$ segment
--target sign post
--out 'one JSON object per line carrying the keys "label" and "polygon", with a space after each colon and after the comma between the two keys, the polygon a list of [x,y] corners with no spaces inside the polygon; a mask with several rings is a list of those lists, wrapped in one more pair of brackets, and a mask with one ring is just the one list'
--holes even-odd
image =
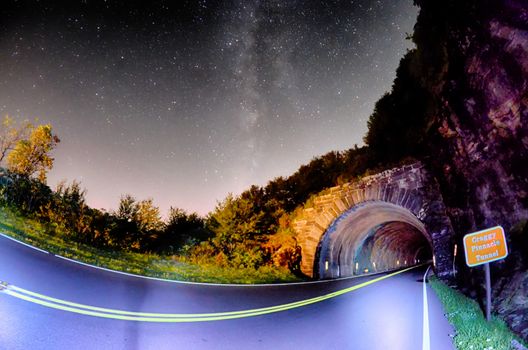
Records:
{"label": "sign post", "polygon": [[491,319],[491,285],[490,268],[489,263],[495,261],[503,259],[508,255],[508,252],[504,230],[501,225],[465,235],[463,239],[465,253],[466,263],[469,267],[473,267],[484,264],[486,288],[486,317],[488,321]]}
{"label": "sign post", "polygon": [[487,321],[491,321],[491,284],[490,267],[489,263],[485,263],[484,265],[485,273],[486,293],[486,317]]}

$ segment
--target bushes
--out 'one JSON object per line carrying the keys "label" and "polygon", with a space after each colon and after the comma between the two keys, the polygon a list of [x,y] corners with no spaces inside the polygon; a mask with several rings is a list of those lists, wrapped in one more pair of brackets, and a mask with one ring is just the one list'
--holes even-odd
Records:
{"label": "bushes", "polygon": [[2,200],[1,205],[12,208],[28,218],[36,219],[47,226],[50,232],[67,239],[101,248],[108,248],[116,250],[133,250],[139,252],[155,251],[160,252],[167,252],[167,245],[173,244],[170,254],[180,249],[183,244],[201,241],[210,236],[210,232],[205,229],[204,221],[194,213],[189,215],[180,209],[173,209],[178,215],[170,217],[167,226],[160,218],[159,210],[153,203],[152,199],[137,201],[131,196],[127,195],[122,198],[118,212],[114,214],[91,208],[86,204],[85,193],[80,184],[75,181],[68,185],[64,182],[59,183],[53,192],[47,185],[26,175],[2,171],[0,175],[0,192]]}
{"label": "bushes", "polygon": [[25,213],[30,214],[36,212],[40,207],[45,206],[51,201],[52,192],[49,187],[37,180],[30,178],[26,175],[23,175],[7,172],[5,176],[6,180],[3,189],[5,204],[13,206]]}
{"label": "bushes", "polygon": [[293,281],[298,280],[294,275],[290,274],[287,270],[265,267],[258,269],[242,268],[227,268],[205,263],[201,264],[194,264],[183,258],[166,256],[155,254],[127,252],[122,250],[102,249],[60,237],[37,220],[25,217],[17,212],[4,207],[0,207],[0,230],[5,233],[17,239],[50,252],[74,259],[83,262],[115,270],[155,277],[201,282],[232,283],[267,283]]}

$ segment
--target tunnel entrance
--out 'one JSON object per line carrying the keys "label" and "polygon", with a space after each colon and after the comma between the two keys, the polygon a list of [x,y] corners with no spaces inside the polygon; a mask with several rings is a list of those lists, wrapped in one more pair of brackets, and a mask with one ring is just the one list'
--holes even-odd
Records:
{"label": "tunnel entrance", "polygon": [[386,271],[413,265],[430,260],[433,254],[431,239],[425,228],[424,224],[409,210],[395,204],[379,201],[369,201],[356,206],[346,211],[333,222],[322,236],[317,249],[314,270],[316,278],[324,279],[344,277],[368,273]]}
{"label": "tunnel entrance", "polygon": [[408,264],[412,251],[420,261],[432,256],[435,262],[434,270],[440,278],[448,278],[452,273],[451,267],[454,254],[455,235],[437,182],[422,163],[418,162],[391,169],[327,189],[314,197],[296,216],[292,224],[301,253],[300,269],[307,276],[313,278],[335,278],[354,274],[359,271],[379,269],[383,266],[392,268],[392,261]]}

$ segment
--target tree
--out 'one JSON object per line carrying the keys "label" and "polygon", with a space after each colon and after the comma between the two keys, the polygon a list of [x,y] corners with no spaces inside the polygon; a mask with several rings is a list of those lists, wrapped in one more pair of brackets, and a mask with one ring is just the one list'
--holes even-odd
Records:
{"label": "tree", "polygon": [[90,208],[86,205],[85,196],[85,190],[82,189],[79,182],[75,181],[67,186],[65,181],[61,181],[57,186],[56,190],[51,195],[49,201],[39,207],[38,217],[53,224],[63,232],[80,241],[84,241],[91,240],[86,237],[90,234],[91,226]]}
{"label": "tree", "polygon": [[67,221],[68,229],[79,238],[84,237],[90,231],[90,222],[89,207],[87,206],[85,197],[86,191],[82,189],[79,182],[73,181],[70,185],[67,185],[63,182],[59,183],[55,192],[56,196],[60,199],[60,203],[59,208],[63,210],[63,214]]}
{"label": "tree", "polygon": [[160,212],[158,207],[154,206],[153,199],[150,198],[145,200],[140,201],[137,205],[136,220],[140,231],[145,232],[160,230],[162,229],[164,225],[161,219]]}
{"label": "tree", "polygon": [[158,249],[169,252],[173,252],[183,248],[192,246],[211,237],[211,232],[206,229],[204,219],[202,218],[196,213],[187,214],[185,210],[178,208],[171,207],[169,211],[168,220],[160,240]]}
{"label": "tree", "polygon": [[13,206],[25,213],[29,214],[33,214],[41,207],[45,206],[52,200],[53,194],[50,188],[45,184],[37,180],[24,175],[8,172],[8,180],[4,188],[5,193],[4,198],[8,204]]}
{"label": "tree", "polygon": [[246,198],[249,194],[235,198],[231,193],[226,197],[223,202],[219,203],[215,209],[208,218],[207,223],[207,228],[216,234],[212,242],[218,253],[217,258],[218,263],[225,264],[237,267],[251,267],[255,268],[262,265],[266,258],[265,253],[261,248],[261,244],[267,239],[263,234],[261,225],[264,214],[255,204],[251,199]]}
{"label": "tree", "polygon": [[158,238],[158,233],[163,229],[164,225],[161,219],[158,207],[154,206],[152,199],[143,200],[138,202],[132,196],[127,194],[121,198],[118,210],[116,214],[118,221],[112,232],[112,238],[119,242],[120,246],[125,249],[145,250],[147,248],[151,247],[153,242]]}
{"label": "tree", "polygon": [[47,171],[52,168],[54,159],[50,155],[50,153],[60,141],[58,137],[53,133],[51,125],[46,125],[40,125],[32,129],[28,139],[23,139],[18,141],[13,149],[7,156],[8,169],[13,172],[30,177],[38,173],[37,178],[45,184]]}
{"label": "tree", "polygon": [[18,125],[14,119],[6,115],[1,124],[3,126],[0,130],[0,164],[7,155],[16,145],[19,141],[25,139],[28,135],[33,126],[29,121],[25,121]]}
{"label": "tree", "polygon": [[135,198],[129,194],[127,194],[121,197],[118,209],[116,216],[118,219],[125,220],[131,222],[135,219],[137,212],[137,206]]}
{"label": "tree", "polygon": [[134,246],[139,249],[139,229],[136,220],[138,207],[135,198],[128,194],[121,197],[118,209],[115,215],[116,219],[116,225],[112,227],[110,235],[110,240],[117,246],[123,249],[128,249]]}
{"label": "tree", "polygon": [[434,98],[421,83],[423,76],[421,72],[420,52],[415,49],[410,51],[401,59],[391,91],[378,100],[368,122],[368,131],[364,138],[369,150],[379,163],[396,164],[408,157],[420,158],[424,154],[428,131],[432,128],[431,109],[435,104]]}

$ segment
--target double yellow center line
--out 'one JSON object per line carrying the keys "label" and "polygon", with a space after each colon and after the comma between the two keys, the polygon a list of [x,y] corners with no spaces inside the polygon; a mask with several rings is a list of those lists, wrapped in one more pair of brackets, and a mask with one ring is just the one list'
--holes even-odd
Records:
{"label": "double yellow center line", "polygon": [[120,320],[145,322],[176,323],[216,321],[257,316],[284,311],[316,303],[342,295],[410,270],[417,267],[415,266],[386,275],[334,292],[321,296],[290,303],[255,309],[227,312],[186,314],[166,313],[152,313],[128,311],[99,307],[72,302],[55,298],[34,292],[12,285],[4,283],[0,284],[0,291],[13,297],[46,307],[84,315]]}

